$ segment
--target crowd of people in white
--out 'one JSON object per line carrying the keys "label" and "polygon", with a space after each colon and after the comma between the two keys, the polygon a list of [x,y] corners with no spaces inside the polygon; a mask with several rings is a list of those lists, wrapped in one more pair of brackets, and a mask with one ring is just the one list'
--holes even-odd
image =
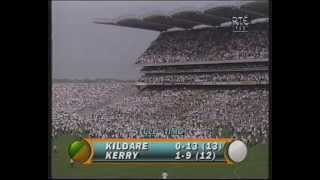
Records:
{"label": "crowd of people in white", "polygon": [[136,64],[148,64],[171,63],[178,63],[198,61],[211,61],[232,60],[255,59],[263,59],[268,58],[268,49],[269,45],[268,40],[268,34],[266,30],[253,30],[246,33],[235,33],[221,29],[210,29],[206,30],[197,30],[185,31],[162,33],[137,60]]}
{"label": "crowd of people in white", "polygon": [[[141,92],[136,91],[134,96],[130,95],[125,95],[120,98],[116,98],[101,105],[95,106],[86,112],[76,111],[87,105],[81,103],[87,102],[83,99],[87,99],[96,100],[90,96],[96,97],[102,94],[107,94],[113,98],[113,93],[112,88],[106,89],[107,86],[114,87],[119,87],[119,84],[116,85],[112,83],[106,84],[98,83],[84,84],[78,85],[74,83],[62,83],[60,84],[54,84],[53,97],[52,128],[52,132],[54,136],[64,134],[81,135],[93,137],[124,138],[203,138],[217,137],[235,136],[249,143],[256,143],[267,142],[268,134],[268,93],[267,89],[254,87],[245,89],[241,88],[225,89],[193,89],[181,88],[159,89],[148,89]],[[155,130],[163,130],[167,128],[180,128],[186,132],[179,135],[171,135],[165,134],[161,131],[153,134],[143,134],[139,130],[144,129]],[[80,87],[86,87],[86,90],[80,91],[65,91],[65,89],[77,89]],[[72,108],[70,108],[70,102],[74,101],[76,96],[78,104],[72,104]],[[58,96],[63,96],[64,98],[57,100]]]}
{"label": "crowd of people in white", "polygon": [[88,107],[96,106],[100,105],[104,103],[108,103],[113,97],[117,96],[117,92],[121,90],[125,89],[129,86],[125,83],[118,82],[104,83],[80,83],[54,83],[53,88],[52,98],[53,110],[55,112],[74,112],[79,111]]}
{"label": "crowd of people in white", "polygon": [[[227,88],[218,87],[212,88],[207,87],[193,88],[164,86],[156,88],[147,88],[141,91],[133,87],[133,83],[117,81],[105,82],[67,82],[53,83],[52,98],[52,136],[64,134],[82,136],[110,138],[198,138],[227,137],[234,136],[250,144],[261,143],[267,143],[268,137],[269,97],[267,88],[263,86],[238,87],[234,86]],[[168,63],[194,61],[208,61],[255,58],[259,59],[268,57],[268,40],[267,31],[263,30],[244,33],[236,33],[220,30],[201,30],[199,31],[188,31],[164,33],[160,35],[138,60],[137,63],[146,64]],[[160,83],[167,82],[171,83],[190,82],[264,81],[270,81],[266,70],[258,71],[228,72],[227,66],[234,68],[264,68],[268,66],[262,63],[252,66],[248,64],[226,65],[216,65],[217,69],[222,68],[225,72],[195,73],[189,73],[153,74],[149,72],[140,78],[139,82]],[[170,128],[182,129],[183,133],[177,135],[167,134],[163,131]],[[185,71],[182,65],[180,69],[165,67],[157,67],[161,71]],[[204,69],[200,68],[188,69],[190,70],[213,69],[203,64]],[[142,130],[148,130],[153,133],[145,134]],[[152,67],[148,70],[158,70]]]}

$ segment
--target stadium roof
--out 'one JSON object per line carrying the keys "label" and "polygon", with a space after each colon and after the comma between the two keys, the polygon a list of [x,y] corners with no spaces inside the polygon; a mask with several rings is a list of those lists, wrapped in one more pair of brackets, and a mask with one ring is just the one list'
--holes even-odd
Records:
{"label": "stadium roof", "polygon": [[202,10],[188,10],[175,12],[170,15],[157,14],[153,14],[143,17],[138,17],[120,18],[111,20],[105,19],[96,19],[93,23],[129,27],[134,28],[138,28],[147,30],[160,31],[166,31],[173,28],[186,29],[191,29],[195,27],[203,26],[210,27],[218,27],[227,22],[231,22],[231,18],[234,16],[241,16],[248,15],[250,23],[258,22],[262,21],[254,21],[257,19],[264,19],[268,20],[269,15],[268,8],[268,1],[258,1],[256,2],[252,2],[238,6],[224,6],[209,8]]}

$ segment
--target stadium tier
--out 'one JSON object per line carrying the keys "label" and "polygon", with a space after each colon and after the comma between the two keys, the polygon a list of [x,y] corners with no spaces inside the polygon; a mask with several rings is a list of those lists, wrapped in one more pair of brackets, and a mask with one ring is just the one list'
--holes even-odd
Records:
{"label": "stadium tier", "polygon": [[[213,7],[208,7],[201,10],[193,10],[177,11],[168,15],[151,14],[140,18],[131,17],[114,19],[115,20],[99,19],[94,21],[95,23],[143,29],[148,30],[159,31],[160,35],[155,39],[140,57],[134,63],[143,66],[141,70],[143,75],[136,84],[138,86],[158,85],[171,86],[177,84],[194,84],[203,85],[212,84],[219,85],[221,81],[228,81],[224,84],[236,84],[243,85],[242,81],[258,85],[268,83],[268,62],[269,52],[268,29],[268,1],[258,1],[256,2],[250,2],[237,5]],[[234,31],[232,24],[232,19],[239,16],[248,18],[248,28],[246,32],[239,33]],[[225,72],[229,72],[227,76]]]}
{"label": "stadium tier", "polygon": [[232,60],[224,61],[226,60],[214,61],[196,61],[177,63],[165,63],[147,64],[143,64],[143,67],[152,67],[157,66],[155,67],[168,66],[189,66],[189,68],[192,64],[192,66],[203,65],[207,65],[209,66],[213,64],[217,67],[220,63],[221,64],[225,66],[231,64],[231,65],[234,64],[261,64],[269,62],[267,61],[269,60],[264,58],[262,59],[256,59],[236,60]]}
{"label": "stadium tier", "polygon": [[171,63],[200,62],[239,60],[256,60],[268,58],[268,39],[267,30],[252,30],[246,33],[237,33],[233,32],[228,29],[220,28],[222,29],[193,30],[187,31],[181,31],[161,33],[160,35],[138,59],[136,64],[158,64]]}
{"label": "stadium tier", "polygon": [[167,32],[161,33],[158,38],[154,41],[138,59],[136,63],[143,66],[141,70],[143,74],[135,85],[143,87],[159,85],[172,86],[185,84],[186,85],[224,85],[263,85],[268,84],[268,65],[268,42],[267,25],[265,25],[245,33],[236,33],[227,28],[193,30],[185,31]]}

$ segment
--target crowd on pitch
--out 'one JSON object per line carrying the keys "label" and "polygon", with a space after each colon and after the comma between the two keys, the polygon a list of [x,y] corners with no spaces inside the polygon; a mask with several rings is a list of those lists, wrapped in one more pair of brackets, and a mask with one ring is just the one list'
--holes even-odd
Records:
{"label": "crowd on pitch", "polygon": [[[115,87],[113,83],[89,85],[74,83],[63,83],[61,84],[54,84],[53,91],[54,97],[61,97],[58,101],[54,99],[52,121],[53,135],[65,134],[82,135],[93,137],[110,138],[205,138],[233,136],[240,138],[249,143],[266,143],[268,138],[268,107],[269,101],[268,90],[260,87],[223,89],[194,89],[182,88],[160,89],[149,89],[139,92],[124,93],[121,95],[113,96],[114,91],[102,88],[106,86]],[[163,129],[172,128],[189,129],[196,130],[191,134],[186,134],[169,136],[166,134],[160,133],[149,136],[144,136],[135,132],[136,129]],[[86,96],[98,96],[101,94],[110,94],[110,99],[106,99],[105,104],[96,104],[82,111],[80,110],[86,101],[83,99],[95,100]],[[76,89],[80,87],[87,87],[81,91],[65,91],[65,89]],[[97,91],[97,86],[103,86],[99,90],[101,91]],[[211,129],[211,131],[202,131],[205,129]],[[121,85],[116,86],[120,89]],[[79,103],[70,103],[75,101]]]}

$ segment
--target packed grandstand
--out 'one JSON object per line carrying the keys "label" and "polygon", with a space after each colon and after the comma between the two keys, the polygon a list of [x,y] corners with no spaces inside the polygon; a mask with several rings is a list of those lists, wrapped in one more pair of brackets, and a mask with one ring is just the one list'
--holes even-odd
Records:
{"label": "packed grandstand", "polygon": [[[52,135],[70,134],[81,136],[112,138],[204,138],[234,136],[250,144],[267,143],[268,139],[269,99],[269,56],[268,23],[261,23],[250,26],[247,33],[233,33],[230,27],[195,29],[189,29],[171,32],[163,31],[134,63],[142,66],[141,71],[143,75],[135,83],[126,81],[86,82],[53,82],[52,119]],[[176,128],[185,130],[183,134],[175,135],[164,134],[161,130],[151,134],[140,134],[139,129],[168,129]]]}

